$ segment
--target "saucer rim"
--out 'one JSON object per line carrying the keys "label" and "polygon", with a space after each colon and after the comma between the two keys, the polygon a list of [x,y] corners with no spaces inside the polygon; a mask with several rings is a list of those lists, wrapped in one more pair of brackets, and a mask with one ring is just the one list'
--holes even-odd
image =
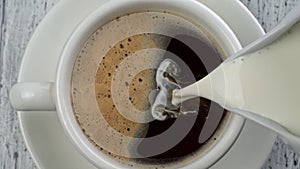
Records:
{"label": "saucer rim", "polygon": [[[18,112],[19,119],[22,135],[28,150],[34,162],[38,168],[42,168],[43,164],[42,163],[39,159],[39,155],[34,151],[34,144],[33,146],[31,142],[30,144],[30,138],[29,140],[30,135],[27,130],[25,126],[26,122],[26,118],[22,117],[25,116],[30,112],[20,112],[22,111]],[[256,28],[262,32],[256,33],[261,35],[265,34],[261,26],[252,14],[240,1],[236,0],[237,1],[228,1],[233,3],[235,2],[246,12],[244,13],[248,13],[248,17],[252,19],[251,22],[256,23]],[[27,52],[24,55],[21,66],[19,75],[18,82],[27,80],[23,78],[23,75],[27,73],[23,71],[25,66],[27,66],[23,64],[26,59],[30,60],[30,56],[27,48],[26,50]],[[67,1],[69,1],[70,4],[72,0],[62,0],[55,5],[55,6],[47,15],[42,22],[47,22],[47,19],[50,18],[57,8],[62,7],[67,4]],[[209,0],[197,0],[199,1],[206,5],[210,8],[209,4]],[[42,31],[42,26],[38,26],[38,27],[33,35],[37,36],[37,31]],[[268,151],[271,152],[272,145],[264,151]],[[246,124],[245,124],[242,130],[242,132],[246,126],[247,128]],[[213,9],[211,9],[217,13],[219,12]],[[229,27],[230,26],[232,24],[228,23]],[[217,160],[216,164],[220,162],[218,161]],[[237,35],[239,39],[241,38]],[[238,140],[240,136],[236,139]],[[274,137],[274,142],[275,140],[275,135]],[[102,0],[103,2],[106,0]],[[32,43],[31,41],[28,43]],[[222,14],[221,17],[223,17]],[[244,46],[244,44],[241,45]],[[223,155],[226,156],[226,155],[227,154]],[[44,24],[39,24],[42,25]],[[267,154],[266,157],[267,159]]]}

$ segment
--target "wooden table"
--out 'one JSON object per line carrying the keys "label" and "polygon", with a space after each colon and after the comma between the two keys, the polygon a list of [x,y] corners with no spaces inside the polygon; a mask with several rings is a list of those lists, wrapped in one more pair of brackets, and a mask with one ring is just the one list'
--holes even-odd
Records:
{"label": "wooden table", "polygon": [[[1,41],[0,50],[0,104],[0,169],[31,169],[36,168],[27,150],[20,132],[19,124],[17,114],[10,105],[8,96],[11,86],[16,83],[18,73],[21,61],[26,47],[34,31],[47,12],[59,1],[57,0],[1,0],[0,5],[0,43]],[[271,29],[285,16],[287,12],[291,10],[295,4],[300,3],[300,0],[241,0],[259,21],[267,32]],[[300,169],[300,158],[295,153],[279,140],[276,140],[271,153],[263,168],[266,169]],[[217,0],[221,2],[223,0]]]}

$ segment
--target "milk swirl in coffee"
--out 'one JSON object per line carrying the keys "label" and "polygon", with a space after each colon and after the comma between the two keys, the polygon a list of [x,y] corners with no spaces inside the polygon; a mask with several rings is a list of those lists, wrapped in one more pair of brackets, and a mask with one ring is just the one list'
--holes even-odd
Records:
{"label": "milk swirl in coffee", "polygon": [[[159,89],[155,81],[156,70],[163,59],[172,59],[178,64],[181,70],[179,77],[168,75],[170,79],[183,87],[193,83],[205,76],[222,62],[221,57],[225,57],[220,46],[209,33],[200,26],[193,23],[183,17],[163,11],[143,11],[145,12],[133,13],[118,17],[97,29],[84,44],[76,60],[72,75],[72,92],[71,96],[73,108],[77,121],[83,132],[92,144],[102,153],[128,167],[139,168],[151,168],[178,167],[183,166],[198,158],[211,148],[219,138],[229,120],[230,115],[222,109],[210,109],[214,103],[203,98],[192,100],[183,104],[179,109],[185,109],[199,111],[198,115],[192,114],[183,115],[175,119],[169,119],[165,121],[154,120],[151,114],[151,107]],[[210,128],[211,137],[205,142],[198,142],[199,136],[209,114],[222,114],[222,119],[215,120],[219,127]],[[211,62],[210,66],[204,65],[194,46],[204,51],[203,55],[208,57]]]}

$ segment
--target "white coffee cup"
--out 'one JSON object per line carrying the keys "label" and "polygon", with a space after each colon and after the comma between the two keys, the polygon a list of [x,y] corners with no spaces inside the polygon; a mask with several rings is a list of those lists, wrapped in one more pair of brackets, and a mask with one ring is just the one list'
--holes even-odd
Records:
{"label": "white coffee cup", "polygon": [[[26,111],[39,110],[57,110],[58,116],[67,136],[70,138],[78,150],[89,160],[96,166],[100,168],[126,168],[108,157],[97,149],[85,136],[77,122],[72,109],[70,94],[70,86],[73,67],[78,53],[81,48],[90,35],[96,31],[100,26],[117,17],[140,10],[164,10],[186,16],[191,20],[198,23],[211,33],[222,46],[223,50],[228,54],[232,54],[241,49],[240,43],[230,28],[219,16],[198,1],[192,0],[179,1],[167,0],[153,0],[149,1],[137,0],[123,1],[115,0],[111,0],[97,9],[80,23],[70,37],[65,46],[61,54],[58,68],[52,68],[57,70],[56,78],[55,82],[32,82],[18,83],[11,89],[10,98],[12,105],[18,110]],[[183,168],[207,168],[219,160],[228,150],[232,145],[239,134],[245,120],[237,115],[232,115],[229,123],[223,133],[222,138],[198,159]]]}

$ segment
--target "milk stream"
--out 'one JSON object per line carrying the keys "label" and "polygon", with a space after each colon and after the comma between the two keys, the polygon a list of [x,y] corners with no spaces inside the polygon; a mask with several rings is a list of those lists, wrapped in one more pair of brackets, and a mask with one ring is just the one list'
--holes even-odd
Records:
{"label": "milk stream", "polygon": [[215,101],[224,107],[245,110],[252,112],[276,121],[296,136],[300,136],[300,24],[299,22],[286,33],[276,41],[270,45],[256,52],[238,58],[233,61],[223,63],[206,77],[192,85],[182,89],[173,91],[172,103],[176,105],[183,101],[191,98],[200,96]]}

